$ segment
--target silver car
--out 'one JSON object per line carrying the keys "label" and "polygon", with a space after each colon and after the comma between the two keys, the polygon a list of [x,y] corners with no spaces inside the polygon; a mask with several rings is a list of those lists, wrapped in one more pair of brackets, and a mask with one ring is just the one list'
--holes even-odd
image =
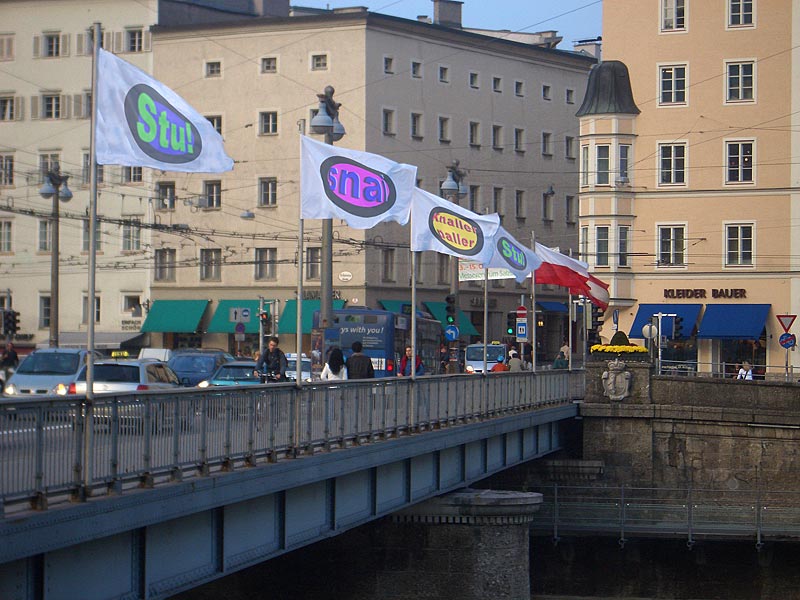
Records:
{"label": "silver car", "polygon": [[88,354],[88,350],[68,348],[45,348],[35,350],[24,359],[4,387],[5,396],[23,398],[58,394],[58,389],[64,389],[73,382],[84,365]]}
{"label": "silver car", "polygon": [[[181,386],[176,374],[164,362],[145,359],[101,361],[94,362],[93,383],[93,389],[95,393],[126,393],[139,391],[173,389]],[[84,367],[75,380],[64,389],[59,389],[56,393],[69,395],[86,393],[86,371]]]}

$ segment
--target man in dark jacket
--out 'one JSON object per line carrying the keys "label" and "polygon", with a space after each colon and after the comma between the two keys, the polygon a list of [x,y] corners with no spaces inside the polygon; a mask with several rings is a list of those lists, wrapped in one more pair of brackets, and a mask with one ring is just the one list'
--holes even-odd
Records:
{"label": "man in dark jacket", "polygon": [[269,338],[267,347],[257,362],[256,370],[261,372],[267,374],[268,378],[273,378],[278,381],[285,380],[287,364],[286,356],[278,346],[278,338],[273,336]]}
{"label": "man in dark jacket", "polygon": [[355,341],[351,347],[353,354],[346,360],[346,366],[348,375],[348,379],[359,379],[374,378],[374,369],[370,358],[362,353],[363,347],[361,342]]}

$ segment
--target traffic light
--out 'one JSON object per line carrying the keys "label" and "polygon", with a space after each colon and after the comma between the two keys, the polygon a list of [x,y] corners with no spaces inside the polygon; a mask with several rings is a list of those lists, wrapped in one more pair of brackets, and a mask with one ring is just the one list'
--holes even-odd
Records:
{"label": "traffic light", "polygon": [[682,332],[683,326],[683,317],[677,314],[673,319],[673,338],[679,338],[683,336]]}
{"label": "traffic light", "polygon": [[261,311],[259,315],[260,322],[263,328],[266,333],[270,325],[270,313],[265,311]]}
{"label": "traffic light", "polygon": [[18,322],[18,318],[15,322],[16,313],[11,310],[3,310],[3,331],[4,335],[9,336],[14,336]]}
{"label": "traffic light", "polygon": [[603,319],[604,311],[600,308],[594,305],[593,305],[591,309],[591,329],[598,330],[603,324]]}
{"label": "traffic light", "polygon": [[507,319],[506,334],[511,336],[515,335],[516,324],[516,320],[517,316],[516,311],[511,311],[507,313]]}
{"label": "traffic light", "polygon": [[445,297],[446,307],[446,323],[449,325],[455,324],[457,311],[456,310],[456,297],[454,294],[450,294]]}

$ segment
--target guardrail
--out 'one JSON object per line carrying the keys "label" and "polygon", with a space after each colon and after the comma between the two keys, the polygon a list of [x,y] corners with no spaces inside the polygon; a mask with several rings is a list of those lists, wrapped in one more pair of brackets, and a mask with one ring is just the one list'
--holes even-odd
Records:
{"label": "guardrail", "polygon": [[55,500],[81,500],[100,491],[118,493],[134,487],[151,487],[159,483],[269,461],[308,452],[345,447],[395,436],[566,402],[584,396],[583,371],[436,376],[312,384],[299,388],[287,383],[231,388],[183,389],[172,392],[146,392],[122,395],[100,395],[89,405],[83,397],[0,401],[0,515],[10,507],[44,509]]}
{"label": "guardrail", "polygon": [[685,537],[690,548],[699,539],[752,539],[759,550],[766,539],[800,539],[800,492],[775,491],[677,488],[592,487],[552,485],[530,490],[541,492],[544,497],[532,525],[534,531],[551,533],[556,543],[563,534],[584,535],[616,535],[621,547],[632,537]]}
{"label": "guardrail", "polygon": [[[711,362],[661,360],[661,375],[669,375],[736,379],[741,363]],[[752,368],[753,379],[777,382],[797,382],[800,375],[791,364],[754,364]]]}

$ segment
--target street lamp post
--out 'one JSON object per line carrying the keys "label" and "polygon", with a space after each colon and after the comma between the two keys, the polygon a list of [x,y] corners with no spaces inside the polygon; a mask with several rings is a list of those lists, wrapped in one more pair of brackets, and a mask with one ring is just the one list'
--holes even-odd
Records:
{"label": "street lamp post", "polygon": [[[44,199],[52,199],[51,224],[51,275],[49,337],[49,347],[57,347],[59,340],[59,248],[59,201],[68,202],[73,196],[67,184],[69,176],[61,173],[59,165],[55,163],[52,169],[45,174],[45,182],[39,192]],[[93,313],[94,308],[93,298],[89,303],[89,312]],[[91,313],[88,318],[93,318]]]}
{"label": "street lamp post", "polygon": [[[333,298],[332,279],[332,219],[323,219],[322,228],[320,278],[320,323],[323,329],[332,323],[332,302]],[[344,126],[339,122],[339,109],[341,104],[333,100],[334,88],[329,85],[324,90],[323,94],[318,94],[319,106],[317,114],[311,119],[310,126],[313,133],[324,134],[325,143],[331,145],[342,138],[345,134]],[[298,258],[303,261],[303,256]],[[299,297],[298,302],[303,301]]]}
{"label": "street lamp post", "polygon": [[[446,199],[458,205],[459,199],[465,197],[468,193],[468,189],[464,181],[467,172],[459,168],[459,160],[453,160],[452,165],[448,166],[448,175],[441,187],[442,192]],[[458,312],[459,302],[458,298],[459,282],[459,259],[455,256],[450,256],[450,288],[449,293],[455,300],[456,311],[454,324],[458,327]],[[451,343],[450,357],[447,370],[451,373],[458,373],[458,338]]]}

